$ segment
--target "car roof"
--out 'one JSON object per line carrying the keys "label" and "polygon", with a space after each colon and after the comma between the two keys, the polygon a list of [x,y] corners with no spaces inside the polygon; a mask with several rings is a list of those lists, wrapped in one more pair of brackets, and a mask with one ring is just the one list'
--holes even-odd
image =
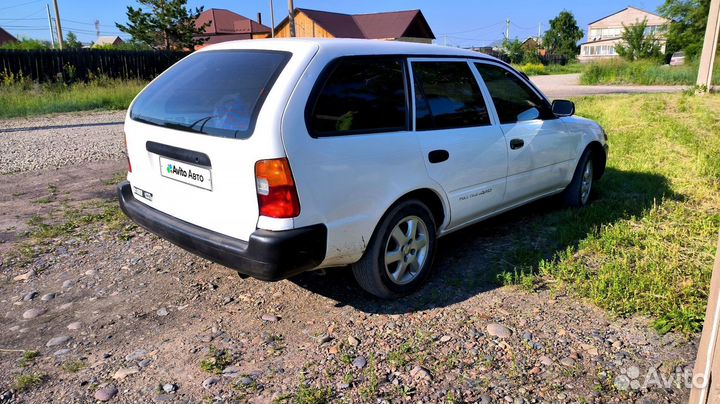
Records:
{"label": "car roof", "polygon": [[334,53],[337,57],[355,55],[376,55],[391,54],[429,56],[468,57],[480,58],[497,61],[494,57],[474,51],[459,48],[427,44],[397,41],[362,39],[334,39],[312,38],[276,38],[276,39],[242,40],[224,42],[204,47],[199,52],[215,50],[238,50],[247,49],[270,50],[278,50],[296,52],[309,51],[316,48],[326,53]]}

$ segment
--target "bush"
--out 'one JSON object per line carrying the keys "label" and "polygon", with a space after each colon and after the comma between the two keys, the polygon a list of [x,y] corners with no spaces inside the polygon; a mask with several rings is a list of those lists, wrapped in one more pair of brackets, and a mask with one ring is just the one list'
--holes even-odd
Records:
{"label": "bush", "polygon": [[540,63],[528,63],[523,65],[516,65],[515,68],[529,76],[544,75],[548,74],[546,70],[544,65]]}

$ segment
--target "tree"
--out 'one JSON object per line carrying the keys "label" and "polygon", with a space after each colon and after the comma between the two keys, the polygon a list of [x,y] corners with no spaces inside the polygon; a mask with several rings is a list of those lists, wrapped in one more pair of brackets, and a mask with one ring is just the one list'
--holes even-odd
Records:
{"label": "tree", "polygon": [[549,21],[549,30],[545,32],[544,45],[550,54],[566,56],[569,59],[574,59],[579,52],[579,48],[577,42],[584,37],[583,31],[578,27],[577,22],[574,16],[571,12],[564,10],[555,18]]}
{"label": "tree", "polygon": [[82,43],[78,41],[77,37],[74,33],[70,31],[66,36],[65,43],[64,41],[64,46],[68,49],[78,49],[82,48]]}
{"label": "tree", "polygon": [[660,49],[660,45],[656,37],[652,34],[646,33],[647,25],[647,19],[644,19],[642,22],[628,26],[623,25],[624,28],[622,36],[623,41],[615,46],[616,53],[621,57],[627,60],[632,61],[643,59],[654,59],[659,58],[661,54]]}
{"label": "tree", "polygon": [[510,61],[510,63],[514,63],[518,64],[523,62],[524,55],[525,51],[521,42],[517,39],[512,40],[506,39],[503,42],[502,50],[506,54]]}
{"label": "tree", "polygon": [[702,49],[709,12],[710,0],[665,0],[665,3],[659,8],[659,12],[665,17],[673,21],[667,28],[667,53],[671,54],[682,49],[689,59],[693,59],[699,55]]}
{"label": "tree", "polygon": [[203,11],[203,6],[193,10],[186,8],[187,0],[138,0],[141,6],[140,8],[127,7],[128,25],[116,23],[118,29],[132,36],[133,41],[142,42],[156,49],[173,50],[192,49],[197,45],[204,43],[207,38],[202,37],[205,28],[209,26],[209,22],[198,28],[195,24],[197,19]]}

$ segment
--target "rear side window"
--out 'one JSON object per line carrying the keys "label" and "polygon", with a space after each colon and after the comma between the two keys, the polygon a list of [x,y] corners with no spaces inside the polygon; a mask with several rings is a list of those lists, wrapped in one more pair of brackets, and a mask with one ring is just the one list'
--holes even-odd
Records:
{"label": "rear side window", "polygon": [[291,56],[288,52],[265,51],[230,50],[198,52],[182,60],[152,83],[144,90],[133,104],[130,114],[132,120],[192,132],[223,137],[245,138],[251,135],[261,107],[276,78]]}
{"label": "rear side window", "polygon": [[349,58],[338,61],[331,69],[330,73],[322,78],[316,94],[309,104],[307,120],[309,132],[315,136],[332,136],[352,134],[400,131],[407,130],[407,103],[405,87],[404,63],[401,59],[369,58]]}
{"label": "rear side window", "polygon": [[[538,118],[545,119],[554,117],[546,102],[525,83],[513,73],[502,67],[487,64],[477,63],[476,66],[489,91],[498,114],[501,125]],[[537,110],[536,114],[531,112],[533,108]]]}
{"label": "rear side window", "polygon": [[448,129],[490,125],[490,120],[487,108],[475,76],[466,62],[413,62],[412,66],[415,83],[416,113],[416,130]]}

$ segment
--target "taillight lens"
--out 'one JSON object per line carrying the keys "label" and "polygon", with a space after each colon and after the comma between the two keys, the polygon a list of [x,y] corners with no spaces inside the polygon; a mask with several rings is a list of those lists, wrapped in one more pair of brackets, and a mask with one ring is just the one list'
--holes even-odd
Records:
{"label": "taillight lens", "polygon": [[131,166],[129,155],[127,141],[127,134],[124,139],[125,141],[125,151],[127,162],[128,168],[128,172],[132,173],[132,164]]}
{"label": "taillight lens", "polygon": [[300,207],[297,192],[288,160],[284,158],[279,159],[263,160],[257,162],[255,166],[256,184],[260,215],[275,218],[292,218],[298,216],[300,212]]}

